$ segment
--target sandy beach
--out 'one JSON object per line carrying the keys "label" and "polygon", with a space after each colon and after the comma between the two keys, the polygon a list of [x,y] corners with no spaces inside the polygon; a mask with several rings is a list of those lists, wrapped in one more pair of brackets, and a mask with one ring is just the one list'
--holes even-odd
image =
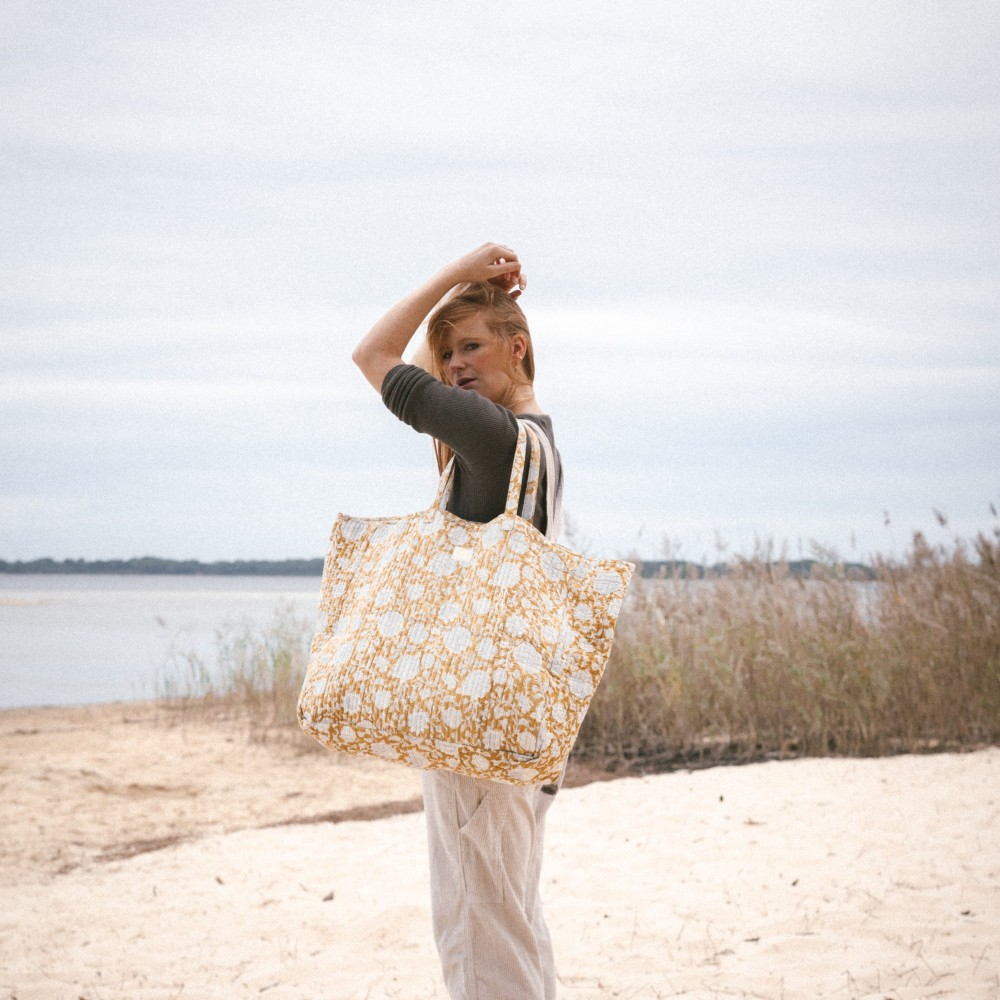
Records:
{"label": "sandy beach", "polygon": [[[286,739],[252,742],[243,723],[175,715],[150,703],[0,711],[0,997],[21,1000],[266,997],[445,1000],[430,934],[425,844],[416,771],[335,757]],[[960,755],[788,761],[595,782],[564,788],[550,816],[543,892],[560,968],[560,1000],[619,998],[890,998],[997,998],[1000,990],[1000,749]]]}

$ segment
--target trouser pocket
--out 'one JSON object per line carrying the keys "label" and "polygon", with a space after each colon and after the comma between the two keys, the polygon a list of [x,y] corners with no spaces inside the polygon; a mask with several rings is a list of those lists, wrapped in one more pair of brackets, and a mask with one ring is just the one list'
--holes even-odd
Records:
{"label": "trouser pocket", "polygon": [[506,883],[505,862],[503,846],[504,828],[509,810],[506,796],[491,789],[484,797],[468,820],[458,830],[459,853],[465,892],[468,899],[486,902],[498,902],[504,900]]}

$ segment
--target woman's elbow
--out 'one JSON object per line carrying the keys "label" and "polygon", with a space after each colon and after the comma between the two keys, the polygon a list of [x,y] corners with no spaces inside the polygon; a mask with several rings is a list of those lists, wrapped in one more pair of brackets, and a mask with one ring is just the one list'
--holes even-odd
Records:
{"label": "woman's elbow", "polygon": [[351,356],[353,362],[367,378],[370,374],[375,368],[384,368],[385,360],[381,352],[373,349],[362,342],[355,347]]}
{"label": "woman's elbow", "polygon": [[380,390],[385,377],[391,368],[400,363],[400,359],[385,354],[368,348],[363,344],[359,344],[353,351],[351,357],[353,362],[361,372],[365,378],[376,390]]}
{"label": "woman's elbow", "polygon": [[365,368],[366,362],[368,357],[368,353],[362,344],[358,344],[352,352],[351,357],[352,362],[363,372]]}

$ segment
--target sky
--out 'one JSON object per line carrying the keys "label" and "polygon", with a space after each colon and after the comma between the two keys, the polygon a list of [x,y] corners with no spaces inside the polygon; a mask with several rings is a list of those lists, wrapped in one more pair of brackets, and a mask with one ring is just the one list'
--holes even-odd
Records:
{"label": "sky", "polygon": [[516,248],[530,282],[522,301],[536,343],[537,396],[552,418],[565,469],[569,542],[593,555],[717,559],[769,545],[793,558],[825,550],[847,560],[905,552],[914,529],[943,544],[995,529],[1000,487],[1000,9],[996,2],[563,2],[212,2],[5,2],[0,25],[0,559],[169,557],[212,560],[322,556],[333,516],[402,514],[431,504],[435,475],[430,443],[394,419],[350,362],[351,348],[384,310],[448,261],[490,239]]}

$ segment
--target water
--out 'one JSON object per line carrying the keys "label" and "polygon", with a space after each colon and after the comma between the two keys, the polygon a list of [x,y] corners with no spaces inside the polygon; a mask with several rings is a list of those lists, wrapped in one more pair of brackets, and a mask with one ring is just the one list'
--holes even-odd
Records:
{"label": "water", "polygon": [[244,624],[265,629],[280,609],[288,608],[296,617],[314,621],[320,586],[319,577],[230,577],[216,576],[0,575],[0,707],[83,704],[153,697],[173,655],[191,652],[212,661],[219,630]]}

